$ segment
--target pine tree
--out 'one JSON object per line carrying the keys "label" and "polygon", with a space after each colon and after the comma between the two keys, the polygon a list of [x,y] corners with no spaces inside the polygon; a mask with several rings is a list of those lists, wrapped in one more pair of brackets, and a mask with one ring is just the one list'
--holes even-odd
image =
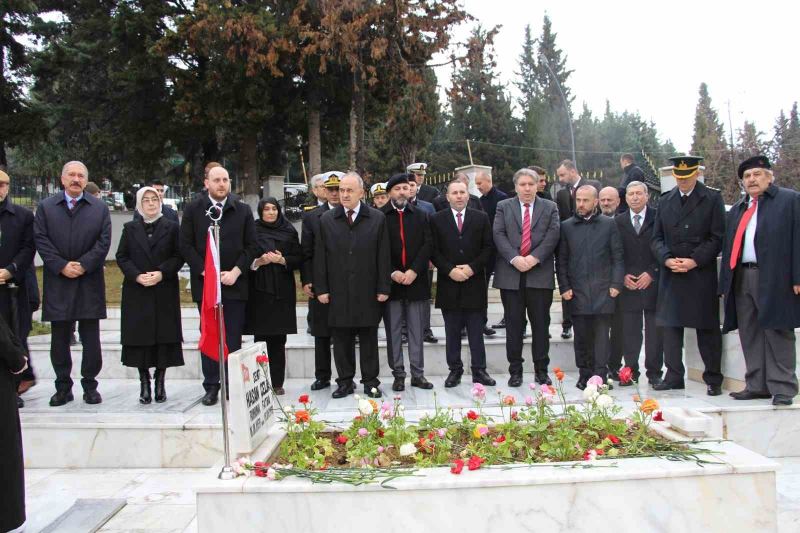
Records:
{"label": "pine tree", "polygon": [[762,140],[763,132],[758,132],[753,122],[745,121],[743,127],[738,131],[736,146],[736,157],[737,163],[752,156],[765,154],[767,151],[765,142]]}
{"label": "pine tree", "polygon": [[795,101],[787,119],[782,110],[775,126],[775,134],[773,138],[773,161],[774,171],[778,184],[787,187],[800,191],[800,120],[797,103]]}
{"label": "pine tree", "polygon": [[693,140],[691,150],[692,154],[704,157],[705,174],[705,183],[712,187],[720,189],[726,201],[731,202],[738,197],[738,185],[735,178],[736,175],[728,145],[725,139],[725,131],[719,119],[717,111],[713,108],[706,83],[701,83],[699,90],[699,99],[696,109]]}

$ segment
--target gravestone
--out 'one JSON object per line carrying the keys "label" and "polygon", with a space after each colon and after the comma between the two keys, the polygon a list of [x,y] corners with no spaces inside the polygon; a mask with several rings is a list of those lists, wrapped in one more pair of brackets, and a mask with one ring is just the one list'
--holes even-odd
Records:
{"label": "gravestone", "polygon": [[264,441],[276,418],[273,408],[275,404],[269,374],[269,363],[259,364],[256,358],[266,354],[266,343],[258,342],[252,345],[229,354],[228,366],[229,372],[230,403],[228,407],[231,450],[235,457],[248,455]]}

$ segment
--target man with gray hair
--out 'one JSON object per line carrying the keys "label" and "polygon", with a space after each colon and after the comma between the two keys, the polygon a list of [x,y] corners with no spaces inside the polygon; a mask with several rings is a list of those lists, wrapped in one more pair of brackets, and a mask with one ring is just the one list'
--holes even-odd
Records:
{"label": "man with gray hair", "polygon": [[104,263],[110,247],[112,231],[109,210],[104,202],[84,192],[88,179],[88,169],[81,161],[71,161],[64,165],[61,176],[64,191],[41,201],[36,211],[34,223],[34,237],[37,249],[44,263],[42,320],[51,322],[51,360],[56,376],[55,384],[56,392],[50,399],[50,406],[61,406],[74,399],[72,391],[70,340],[74,321],[78,321],[78,327],[83,347],[81,368],[83,399],[87,404],[97,404],[102,402],[96,378],[102,367],[99,320],[106,318]]}
{"label": "man with gray hair", "polygon": [[618,208],[620,204],[620,196],[618,190],[614,187],[609,186],[601,189],[599,193],[599,204],[601,212],[604,215],[613,218],[617,213]]}

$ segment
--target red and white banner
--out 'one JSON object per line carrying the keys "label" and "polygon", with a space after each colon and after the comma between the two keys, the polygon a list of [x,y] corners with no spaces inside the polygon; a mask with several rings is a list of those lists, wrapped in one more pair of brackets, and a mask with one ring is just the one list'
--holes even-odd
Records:
{"label": "red and white banner", "polygon": [[[200,317],[201,333],[198,349],[205,355],[216,361],[219,360],[218,350],[221,336],[223,340],[224,355],[227,360],[228,348],[225,342],[224,320],[218,320],[217,313],[222,313],[220,306],[221,300],[220,263],[216,242],[213,236],[213,226],[208,228],[205,259],[205,270],[203,292]],[[219,330],[222,323],[222,331]]]}

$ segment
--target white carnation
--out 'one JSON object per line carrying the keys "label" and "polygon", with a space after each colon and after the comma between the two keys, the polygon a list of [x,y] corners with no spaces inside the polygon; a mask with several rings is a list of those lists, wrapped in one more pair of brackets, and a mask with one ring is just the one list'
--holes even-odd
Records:
{"label": "white carnation", "polygon": [[604,394],[599,396],[596,400],[596,405],[599,407],[606,408],[611,406],[615,403],[613,399],[609,394]]}
{"label": "white carnation", "polygon": [[399,452],[401,456],[409,456],[414,455],[417,451],[416,447],[414,443],[407,443],[400,446]]}
{"label": "white carnation", "polygon": [[373,406],[369,401],[361,398],[358,402],[358,409],[361,414],[367,416],[373,413]]}

